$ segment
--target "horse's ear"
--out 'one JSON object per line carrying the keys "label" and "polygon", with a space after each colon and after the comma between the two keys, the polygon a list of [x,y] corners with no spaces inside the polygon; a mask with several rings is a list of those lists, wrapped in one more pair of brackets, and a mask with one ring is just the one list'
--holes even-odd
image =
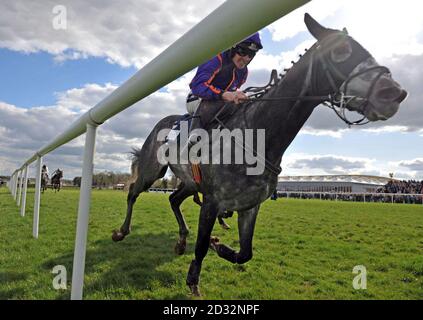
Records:
{"label": "horse's ear", "polygon": [[336,31],[335,30],[327,28],[324,27],[320,24],[313,18],[307,13],[306,12],[304,19],[304,21],[309,31],[317,40],[321,40],[330,34],[331,34]]}

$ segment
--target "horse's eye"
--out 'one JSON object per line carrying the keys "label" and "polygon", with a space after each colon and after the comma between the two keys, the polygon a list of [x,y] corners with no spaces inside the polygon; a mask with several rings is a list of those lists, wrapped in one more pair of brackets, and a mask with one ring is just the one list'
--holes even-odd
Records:
{"label": "horse's eye", "polygon": [[349,59],[352,54],[352,48],[349,42],[345,42],[340,45],[339,45],[331,51],[331,56],[332,60],[336,63],[339,63],[344,62]]}

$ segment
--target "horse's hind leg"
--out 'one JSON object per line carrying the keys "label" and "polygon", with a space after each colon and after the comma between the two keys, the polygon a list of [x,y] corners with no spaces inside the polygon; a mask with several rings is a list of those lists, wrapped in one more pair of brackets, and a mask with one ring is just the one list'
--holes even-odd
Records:
{"label": "horse's hind leg", "polygon": [[[149,189],[154,182],[164,176],[167,170],[167,166],[163,166],[158,170],[154,170],[157,168],[149,168],[145,167],[139,168],[139,172],[137,180],[134,183],[130,184],[129,190],[127,198],[127,212],[125,220],[119,231],[115,230],[113,233],[112,238],[115,242],[123,240],[130,232],[130,228],[133,209],[133,207],[139,195],[143,192]],[[155,175],[152,174],[155,173]]]}
{"label": "horse's hind leg", "polygon": [[[180,206],[185,199],[194,194],[195,202],[198,203],[195,199],[199,201],[198,194],[194,191],[186,187],[184,183],[181,183],[178,189],[170,195],[169,200],[179,226],[179,239],[175,246],[175,251],[178,255],[182,255],[185,251],[186,247],[186,239],[189,233],[189,230],[183,215],[180,209]],[[200,204],[201,207],[201,201]]]}
{"label": "horse's hind leg", "polygon": [[166,129],[170,130],[175,122],[180,116],[169,116],[160,121],[149,135],[140,150],[134,150],[132,165],[131,169],[133,176],[137,176],[136,182],[130,185],[127,201],[127,212],[125,220],[119,231],[114,230],[112,238],[115,241],[123,240],[126,235],[129,234],[132,214],[133,206],[139,194],[147,190],[158,179],[164,176],[169,164],[160,162],[158,158],[158,151],[164,143],[162,135],[162,130]]}

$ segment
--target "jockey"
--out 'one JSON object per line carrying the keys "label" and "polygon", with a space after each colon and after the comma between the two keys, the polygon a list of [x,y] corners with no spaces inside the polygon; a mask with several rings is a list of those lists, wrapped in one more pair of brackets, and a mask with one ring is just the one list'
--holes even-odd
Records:
{"label": "jockey", "polygon": [[248,99],[247,95],[238,89],[246,82],[248,74],[248,65],[252,60],[258,51],[263,48],[259,34],[255,33],[230,49],[219,54],[207,62],[199,66],[196,74],[190,84],[191,91],[187,98],[187,111],[192,115],[196,112],[202,100],[211,100],[228,102],[232,102],[238,104]]}
{"label": "jockey", "polygon": [[47,166],[44,164],[42,167],[42,171],[41,169],[42,175],[43,173],[47,174],[48,177],[49,173]]}
{"label": "jockey", "polygon": [[[222,107],[222,103],[210,104],[201,104],[202,100],[209,101],[217,101],[233,103],[237,105],[248,99],[247,95],[238,89],[247,81],[248,71],[247,67],[258,51],[263,48],[259,33],[255,33],[234,46],[230,49],[219,54],[207,62],[199,66],[195,76],[190,84],[191,91],[187,98],[187,109],[188,113],[195,116],[192,120],[190,128],[191,133],[188,139],[188,148],[198,141],[196,134],[193,130],[203,127],[209,124]],[[201,176],[199,164],[192,164],[192,172],[194,180],[198,184],[201,180]]]}
{"label": "jockey", "polygon": [[52,178],[56,176],[56,174],[59,174],[61,170],[59,169],[61,168],[59,168],[55,170],[52,175]]}

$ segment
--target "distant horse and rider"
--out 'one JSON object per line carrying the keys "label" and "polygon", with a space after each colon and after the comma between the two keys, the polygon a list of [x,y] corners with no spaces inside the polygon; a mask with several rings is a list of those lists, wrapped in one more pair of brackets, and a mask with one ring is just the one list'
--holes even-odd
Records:
{"label": "distant horse and rider", "polygon": [[47,188],[49,180],[49,174],[48,169],[46,165],[44,165],[42,166],[41,175],[41,190],[43,194],[44,192]]}
{"label": "distant horse and rider", "polygon": [[61,178],[62,180],[63,176],[63,171],[58,168],[58,169],[55,170],[55,172],[53,172],[51,179],[52,188],[56,191],[54,192],[59,192],[61,188],[62,184]]}
{"label": "distant horse and rider", "polygon": [[[232,95],[220,92],[215,87],[211,88],[219,98],[233,98],[233,103],[223,99],[202,100],[198,109],[224,110],[224,116],[205,117],[212,120],[203,124],[210,137],[213,129],[220,128],[231,130],[265,129],[264,152],[260,158],[265,168],[261,174],[249,175],[250,163],[217,164],[212,162],[195,164],[183,162],[178,157],[177,162],[162,163],[158,158],[158,153],[168,142],[159,138],[162,130],[171,130],[176,122],[181,119],[181,115],[169,116],[158,122],[140,149],[134,150],[131,170],[136,181],[130,185],[127,200],[127,211],[125,220],[119,230],[115,230],[112,237],[114,241],[121,241],[129,234],[134,203],[141,193],[147,191],[154,182],[164,176],[169,167],[182,182],[169,199],[179,227],[179,237],[175,249],[178,254],[184,254],[189,231],[180,207],[184,200],[199,193],[203,195],[202,204],[197,197],[195,201],[201,204],[194,258],[189,267],[186,283],[194,295],[199,295],[199,283],[202,263],[210,247],[218,256],[235,264],[243,264],[253,258],[253,238],[257,215],[261,204],[275,193],[283,155],[318,105],[326,104],[348,125],[364,124],[364,120],[373,121],[386,120],[394,116],[408,93],[395,81],[387,67],[379,65],[369,52],[350,36],[346,30],[327,29],[306,13],[305,23],[309,31],[318,41],[281,77],[272,77],[272,81],[258,94],[243,102],[243,96],[234,91]],[[239,252],[211,236],[216,219],[226,213],[238,212]],[[219,141],[209,139],[207,154],[211,158],[215,149],[223,151]],[[355,121],[349,120],[347,110],[361,114],[362,119]],[[255,56],[245,48],[236,53],[241,57]],[[232,148],[231,155],[234,160],[236,150]],[[205,84],[211,87],[212,80],[206,80]],[[217,68],[220,60],[215,60]],[[200,113],[201,122],[204,115]]]}
{"label": "distant horse and rider", "polygon": [[55,191],[56,192],[60,191],[62,182],[61,180],[63,177],[63,171],[59,168],[55,170],[52,174],[51,178],[50,180],[49,177],[49,173],[48,168],[45,164],[42,166],[41,175],[41,188],[42,194],[48,188],[48,184],[49,180],[51,181],[51,186]]}

